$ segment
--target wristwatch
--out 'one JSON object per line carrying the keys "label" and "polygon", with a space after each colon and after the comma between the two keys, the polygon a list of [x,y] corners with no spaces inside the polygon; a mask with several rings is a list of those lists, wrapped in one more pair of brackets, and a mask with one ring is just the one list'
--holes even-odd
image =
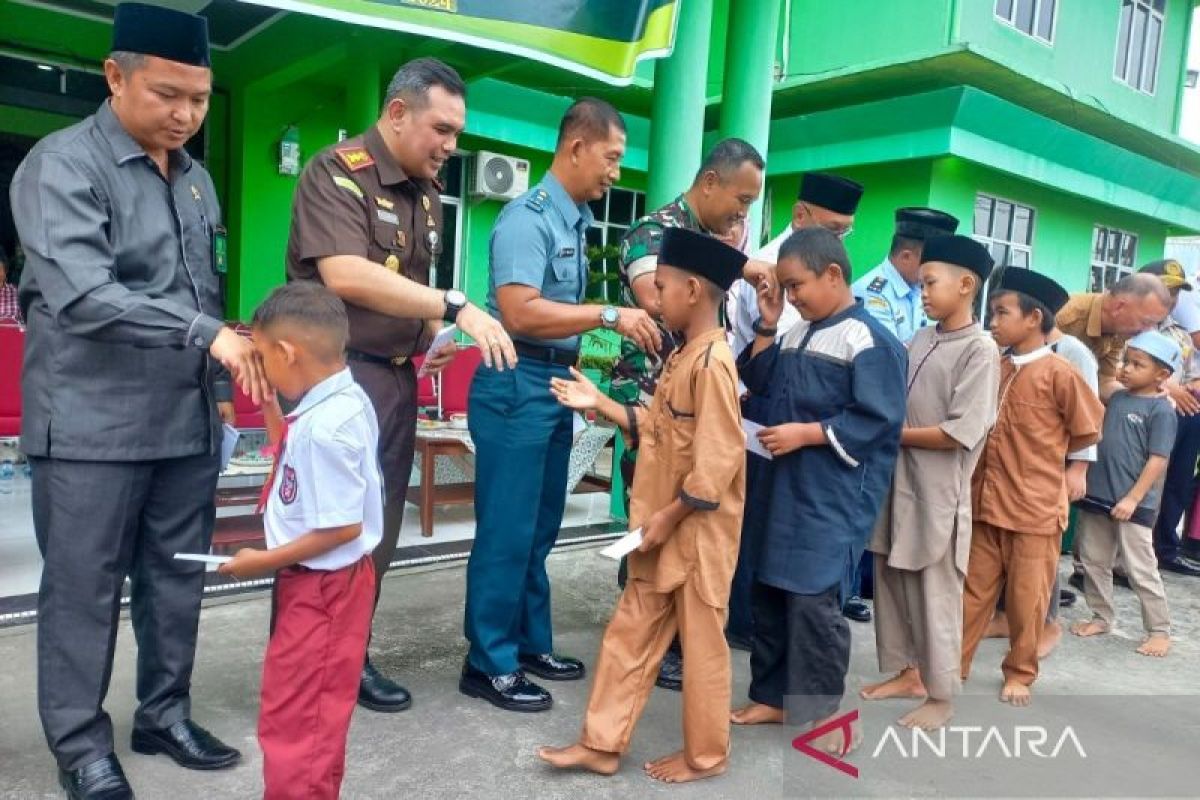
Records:
{"label": "wristwatch", "polygon": [[608,305],[603,308],[601,312],[601,323],[605,329],[612,330],[616,328],[620,318],[618,309],[614,306]]}
{"label": "wristwatch", "polygon": [[755,334],[759,336],[769,337],[773,337],[777,335],[777,327],[768,327],[764,325],[762,319],[758,318],[752,325],[752,329]]}
{"label": "wristwatch", "polygon": [[445,310],[443,314],[443,320],[448,323],[454,323],[459,313],[466,306],[468,302],[466,295],[462,291],[455,289],[449,289],[444,294]]}

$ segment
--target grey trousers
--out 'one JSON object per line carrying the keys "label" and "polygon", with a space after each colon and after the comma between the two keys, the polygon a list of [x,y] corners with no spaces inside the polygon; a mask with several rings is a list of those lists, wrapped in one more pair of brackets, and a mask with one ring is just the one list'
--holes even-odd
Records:
{"label": "grey trousers", "polygon": [[134,721],[136,727],[162,728],[190,716],[190,686],[204,578],[204,564],[173,560],[175,552],[207,553],[212,538],[218,457],[206,455],[148,462],[90,462],[31,457],[34,529],[44,562],[38,601],[38,707],[47,741],[60,767],[71,771],[113,752],[113,723],[102,707],[110,682],[124,579],[130,578],[132,623],[138,647],[136,693],[139,702]]}

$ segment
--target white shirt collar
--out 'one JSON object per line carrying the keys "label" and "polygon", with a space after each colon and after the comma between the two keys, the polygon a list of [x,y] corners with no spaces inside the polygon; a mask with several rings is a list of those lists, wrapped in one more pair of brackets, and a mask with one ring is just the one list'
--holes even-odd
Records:
{"label": "white shirt collar", "polygon": [[343,368],[342,370],[323,380],[308,390],[293,411],[288,416],[293,419],[310,410],[315,406],[352,385],[354,381],[348,368]]}
{"label": "white shirt collar", "polygon": [[1021,366],[1031,363],[1041,358],[1051,354],[1054,349],[1048,344],[1026,354],[1020,355],[1014,354],[1010,351],[1009,356],[1014,365]]}

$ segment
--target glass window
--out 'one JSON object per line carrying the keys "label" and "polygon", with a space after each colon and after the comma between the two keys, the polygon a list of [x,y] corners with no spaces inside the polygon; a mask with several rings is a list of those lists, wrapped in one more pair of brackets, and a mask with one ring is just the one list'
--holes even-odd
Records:
{"label": "glass window", "polygon": [[615,187],[608,190],[604,197],[590,203],[595,219],[593,224],[586,232],[592,273],[589,282],[588,299],[615,302],[620,300],[620,285],[617,273],[617,252],[621,239],[635,220],[644,214],[645,204],[644,193]]}
{"label": "glass window", "polygon": [[437,262],[433,264],[430,277],[430,285],[443,289],[447,289],[459,287],[461,280],[460,270],[461,262],[459,250],[460,246],[459,231],[462,223],[464,158],[458,154],[450,156],[437,177],[444,187],[441,195],[443,223],[441,238],[442,250]]}
{"label": "glass window", "polygon": [[1024,33],[1047,43],[1053,42],[1053,32],[1057,0],[996,0],[994,9],[996,18]]}
{"label": "glass window", "polygon": [[1102,292],[1116,282],[1134,271],[1138,238],[1136,234],[1113,228],[1097,225],[1094,229],[1092,262],[1090,271],[1091,279],[1089,290],[1093,292]]}
{"label": "glass window", "polygon": [[1153,94],[1156,89],[1165,16],[1165,3],[1161,0],[1122,0],[1114,67],[1114,74],[1116,78],[1141,91]]}
{"label": "glass window", "polygon": [[1035,213],[1033,208],[1011,201],[999,199],[985,194],[978,194],[975,201],[974,238],[987,246],[997,266],[1013,266],[1028,268],[1032,265],[1032,248]]}

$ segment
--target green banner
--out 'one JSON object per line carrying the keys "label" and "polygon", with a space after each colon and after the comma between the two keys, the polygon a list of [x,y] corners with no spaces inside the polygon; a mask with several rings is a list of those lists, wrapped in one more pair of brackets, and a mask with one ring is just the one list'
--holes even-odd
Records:
{"label": "green banner", "polygon": [[392,29],[503,52],[546,63],[617,85],[629,84],[638,60],[667,56],[671,50],[680,0],[243,0],[251,3],[334,19],[355,24]]}

